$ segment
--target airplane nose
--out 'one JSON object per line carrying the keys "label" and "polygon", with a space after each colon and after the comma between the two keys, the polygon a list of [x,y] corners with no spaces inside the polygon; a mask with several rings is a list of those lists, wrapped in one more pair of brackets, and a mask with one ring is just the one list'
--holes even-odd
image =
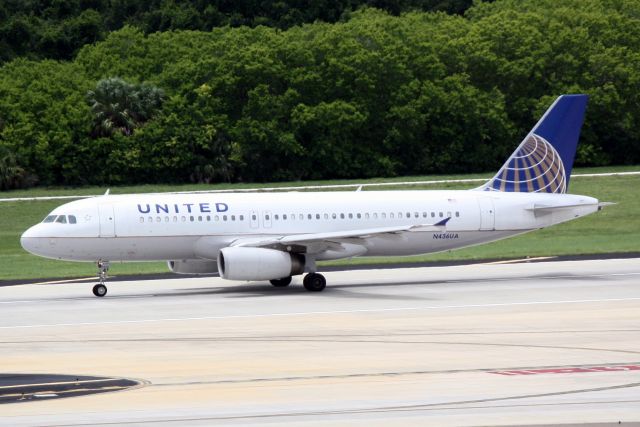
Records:
{"label": "airplane nose", "polygon": [[37,255],[37,251],[39,247],[39,241],[40,239],[36,237],[36,234],[34,230],[35,226],[25,231],[21,236],[20,241],[22,248],[28,252],[32,253]]}

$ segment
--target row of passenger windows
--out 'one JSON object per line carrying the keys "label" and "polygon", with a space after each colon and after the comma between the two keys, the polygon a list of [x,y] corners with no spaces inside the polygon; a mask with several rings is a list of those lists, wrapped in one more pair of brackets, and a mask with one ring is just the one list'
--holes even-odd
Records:
{"label": "row of passenger windows", "polygon": [[139,220],[141,223],[148,222],[158,222],[178,222],[179,220],[182,222],[200,222],[207,221],[205,222],[218,221],[244,221],[244,215],[238,215],[240,216],[232,215],[217,215],[213,216],[209,215],[205,216],[184,216],[175,216],[171,217],[167,216],[162,217],[160,216],[152,217],[154,216],[144,217],[140,217]]}
{"label": "row of passenger windows", "polygon": [[[334,213],[330,214],[326,213],[322,214],[306,214],[306,219],[311,220],[315,219],[319,221],[322,217],[326,220],[330,219],[379,219],[377,218],[387,219],[387,215],[384,211],[383,213],[345,213]],[[413,212],[415,213],[407,212],[404,214],[401,212],[397,212],[397,219],[405,218],[421,218],[429,218],[429,212]],[[286,215],[288,214],[277,214],[273,215],[273,220],[288,220],[286,219],[296,220],[296,214]],[[430,218],[445,218],[444,212],[430,212]],[[388,219],[396,219],[395,213],[392,212],[388,213]],[[305,220],[305,214],[298,214],[298,220]],[[452,217],[452,212],[446,212],[446,217]],[[270,215],[266,213],[265,217],[266,221],[270,219]],[[456,211],[455,216],[460,218],[460,213]],[[256,215],[252,215],[252,220],[257,220]]]}
{"label": "row of passenger windows", "polygon": [[[299,220],[318,220],[323,219],[327,220],[332,219],[380,219],[424,218],[445,218],[445,212],[416,212],[396,213],[392,212],[388,213],[384,212],[380,213],[349,213],[299,214],[264,214],[264,220],[269,221],[273,220],[277,221],[281,220],[284,221],[288,220],[292,221]],[[163,216],[150,216],[146,217],[142,216],[138,219],[140,223],[149,222],[149,223],[156,222],[195,222],[244,221],[244,215],[213,215],[186,216]],[[251,215],[251,221],[258,221],[257,213]],[[452,212],[446,212],[446,217],[452,217]],[[454,212],[455,217],[460,217],[460,212]]]}
{"label": "row of passenger windows", "polygon": [[73,215],[48,215],[43,221],[43,223],[53,223],[72,224],[76,224],[77,220],[75,216]]}

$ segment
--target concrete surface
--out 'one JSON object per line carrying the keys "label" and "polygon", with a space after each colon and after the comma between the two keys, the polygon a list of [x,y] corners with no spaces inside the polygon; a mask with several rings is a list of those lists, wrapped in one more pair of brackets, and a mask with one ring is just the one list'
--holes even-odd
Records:
{"label": "concrete surface", "polygon": [[290,288],[278,289],[264,283],[239,284],[215,278],[112,283],[105,299],[93,297],[90,285],[78,283],[0,287],[0,374],[42,373],[141,379],[143,386],[123,391],[60,399],[30,401],[0,405],[0,425],[14,426],[33,425],[301,425],[310,426],[355,425],[554,425],[564,423],[628,424],[640,421],[640,259],[492,264],[327,273],[328,287],[323,293],[307,293],[297,277]]}

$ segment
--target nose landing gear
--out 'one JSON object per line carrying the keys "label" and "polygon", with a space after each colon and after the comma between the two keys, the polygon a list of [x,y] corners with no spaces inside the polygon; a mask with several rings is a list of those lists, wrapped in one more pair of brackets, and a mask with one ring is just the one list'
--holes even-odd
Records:
{"label": "nose landing gear", "polygon": [[109,261],[100,261],[97,262],[98,273],[100,282],[94,286],[92,290],[94,295],[98,297],[104,297],[107,293],[107,288],[105,284],[107,277],[107,273],[109,269]]}

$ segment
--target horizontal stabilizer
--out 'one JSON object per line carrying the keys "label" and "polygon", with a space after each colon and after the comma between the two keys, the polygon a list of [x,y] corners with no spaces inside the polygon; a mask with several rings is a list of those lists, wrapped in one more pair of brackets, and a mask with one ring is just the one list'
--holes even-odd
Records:
{"label": "horizontal stabilizer", "polygon": [[[531,207],[526,209],[526,210],[534,212],[534,216],[539,216],[552,213],[558,211],[577,208],[582,207],[592,206],[592,204],[577,203],[579,204],[569,204],[555,205],[539,204],[535,204]],[[598,209],[601,209],[601,204],[598,204]]]}

